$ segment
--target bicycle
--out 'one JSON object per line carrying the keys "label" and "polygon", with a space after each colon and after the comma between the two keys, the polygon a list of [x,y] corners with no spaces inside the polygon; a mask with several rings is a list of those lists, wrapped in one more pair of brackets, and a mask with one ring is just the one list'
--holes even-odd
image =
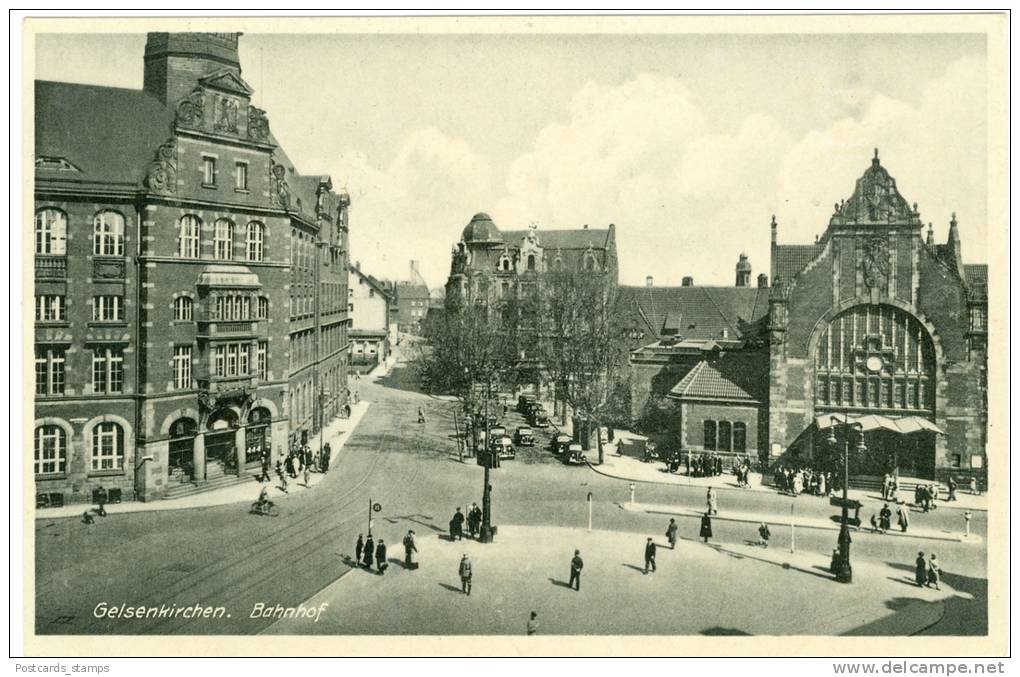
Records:
{"label": "bicycle", "polygon": [[250,514],[254,514],[260,516],[280,516],[274,502],[270,501],[260,502],[261,501],[256,501],[251,504]]}

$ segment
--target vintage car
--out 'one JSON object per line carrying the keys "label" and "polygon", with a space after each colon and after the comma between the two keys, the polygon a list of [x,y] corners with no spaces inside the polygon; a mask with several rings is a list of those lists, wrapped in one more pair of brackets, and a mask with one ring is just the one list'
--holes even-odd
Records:
{"label": "vintage car", "polygon": [[518,399],[517,408],[520,413],[527,415],[530,411],[531,404],[536,403],[537,399],[534,395],[526,394],[521,394]]}
{"label": "vintage car", "polygon": [[529,418],[530,425],[537,428],[547,428],[550,424],[547,413],[539,405],[537,408],[533,408]]}
{"label": "vintage car", "polygon": [[563,434],[557,434],[552,440],[551,446],[553,453],[557,453],[557,454],[565,452],[572,443],[573,445],[573,439],[571,436]]}
{"label": "vintage car", "polygon": [[490,439],[498,439],[499,437],[508,436],[507,430],[504,426],[500,425],[492,425],[489,429]]}
{"label": "vintage car", "polygon": [[498,437],[493,437],[491,450],[497,453],[499,459],[501,460],[514,459],[516,454],[510,437],[505,435]]}
{"label": "vintage car", "polygon": [[530,427],[523,426],[516,428],[515,435],[516,443],[521,446],[534,446],[535,444],[534,432]]}
{"label": "vintage car", "polygon": [[584,465],[586,462],[585,456],[581,444],[573,443],[568,446],[566,453],[564,455],[564,463],[574,465]]}

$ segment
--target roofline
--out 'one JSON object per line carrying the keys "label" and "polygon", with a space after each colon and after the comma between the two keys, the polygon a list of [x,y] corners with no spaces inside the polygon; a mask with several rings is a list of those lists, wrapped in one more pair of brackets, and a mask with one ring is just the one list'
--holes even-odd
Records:
{"label": "roofline", "polygon": [[718,397],[718,398],[703,396],[687,396],[670,392],[666,395],[668,399],[672,399],[693,402],[723,403],[757,405],[762,405],[762,401],[755,399],[743,399]]}

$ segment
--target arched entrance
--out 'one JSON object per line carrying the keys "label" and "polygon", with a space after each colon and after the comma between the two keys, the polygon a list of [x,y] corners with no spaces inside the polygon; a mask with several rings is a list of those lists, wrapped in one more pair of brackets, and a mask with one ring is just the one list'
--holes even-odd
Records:
{"label": "arched entrance", "polygon": [[183,482],[189,481],[195,476],[194,461],[194,451],[195,439],[198,433],[198,423],[194,420],[186,417],[178,419],[171,424],[169,431],[169,447],[168,472],[170,481]]}
{"label": "arched entrance", "polygon": [[215,476],[216,470],[214,466],[219,466],[225,473],[237,473],[236,430],[239,426],[239,421],[237,413],[230,409],[222,409],[214,412],[210,415],[207,427],[210,431],[205,434],[205,443],[207,467],[207,477]]}
{"label": "arched entrance", "polygon": [[269,447],[271,412],[265,407],[254,407],[248,415],[248,424],[245,430],[245,463],[258,463],[264,453],[268,453]]}
{"label": "arched entrance", "polygon": [[[885,304],[863,304],[848,308],[831,319],[821,330],[815,345],[814,404],[816,417],[845,413],[852,420],[872,414],[904,424],[879,426],[864,433],[867,451],[861,454],[851,454],[851,475],[879,475],[892,471],[910,477],[934,479],[935,457],[935,431],[909,424],[911,419],[935,422],[936,359],[932,338],[919,320],[901,308]],[[837,450],[829,449],[828,432],[819,426],[814,442],[822,457],[842,455],[842,446]],[[911,432],[896,431],[897,426]]]}

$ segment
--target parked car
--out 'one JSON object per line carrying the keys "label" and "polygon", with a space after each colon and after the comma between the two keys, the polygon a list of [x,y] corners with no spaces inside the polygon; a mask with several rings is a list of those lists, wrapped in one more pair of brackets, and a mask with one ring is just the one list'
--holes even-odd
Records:
{"label": "parked car", "polygon": [[529,394],[521,394],[518,399],[517,408],[520,413],[527,415],[530,411],[530,404],[537,402],[536,396]]}
{"label": "parked car", "polygon": [[514,459],[516,454],[510,437],[505,435],[498,437],[493,437],[492,444],[492,451],[496,452],[500,460]]}
{"label": "parked car", "polygon": [[521,446],[534,446],[535,444],[534,431],[529,427],[520,426],[516,429],[515,434],[516,443]]}
{"label": "parked car", "polygon": [[533,408],[529,420],[531,426],[538,428],[546,428],[550,425],[547,413],[539,405],[537,408]]}
{"label": "parked car", "polygon": [[566,464],[577,465],[584,465],[586,462],[585,456],[581,445],[576,443],[570,444],[564,457],[564,461]]}
{"label": "parked car", "polygon": [[558,434],[553,438],[551,446],[553,453],[559,454],[565,452],[573,442],[573,438],[571,436],[563,434]]}
{"label": "parked car", "polygon": [[497,439],[503,436],[507,436],[507,431],[505,427],[501,425],[493,425],[489,427],[490,439]]}

